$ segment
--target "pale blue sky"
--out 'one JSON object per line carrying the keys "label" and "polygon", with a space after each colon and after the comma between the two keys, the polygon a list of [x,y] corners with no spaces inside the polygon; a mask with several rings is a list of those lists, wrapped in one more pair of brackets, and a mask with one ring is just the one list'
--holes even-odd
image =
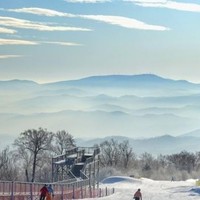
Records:
{"label": "pale blue sky", "polygon": [[188,0],[174,1],[158,0],[93,0],[6,0],[0,0],[0,80],[19,79],[24,79],[33,80],[37,82],[48,82],[81,78],[86,76],[112,74],[131,74],[152,73],[165,77],[175,79],[183,79],[195,82],[200,82],[200,2]]}

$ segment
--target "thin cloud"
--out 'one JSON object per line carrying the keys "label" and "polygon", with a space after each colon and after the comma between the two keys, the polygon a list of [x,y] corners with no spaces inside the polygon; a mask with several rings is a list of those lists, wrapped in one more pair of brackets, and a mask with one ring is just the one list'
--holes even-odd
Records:
{"label": "thin cloud", "polygon": [[2,25],[12,27],[26,29],[32,29],[40,31],[92,31],[89,29],[77,27],[73,27],[59,26],[50,26],[43,23],[33,22],[26,20],[16,18],[8,17],[4,17],[0,16],[0,25]]}
{"label": "thin cloud", "polygon": [[133,29],[150,30],[161,31],[165,31],[170,29],[168,28],[163,26],[151,25],[145,23],[141,21],[135,20],[135,19],[118,16],[114,16],[98,15],[80,15],[81,18],[89,19],[99,21],[101,21],[109,24],[116,25],[126,28]]}
{"label": "thin cloud", "polygon": [[74,3],[100,3],[111,2],[111,0],[65,0],[65,2]]}
{"label": "thin cloud", "polygon": [[[67,46],[82,46],[82,44],[75,43],[69,42],[48,41],[36,41],[32,42],[34,41],[22,40],[6,39],[4,39],[0,38],[0,45],[33,45],[48,44],[56,45]],[[11,54],[10,57],[12,56]]]}
{"label": "thin cloud", "polygon": [[27,13],[39,15],[51,17],[55,16],[64,17],[74,17],[75,15],[68,13],[59,12],[54,10],[46,9],[42,8],[32,7],[33,8],[29,8],[13,9],[8,9],[8,11],[12,12],[23,13]]}
{"label": "thin cloud", "polygon": [[180,2],[164,0],[123,0],[125,1],[132,2],[137,5],[139,6],[148,7],[156,7],[172,9],[183,11],[196,12],[200,12],[200,6],[199,4],[189,3]]}
{"label": "thin cloud", "polygon": [[48,41],[46,42],[42,42],[40,43],[52,44],[64,46],[82,46],[82,44],[75,43],[67,42],[52,42]]}
{"label": "thin cloud", "polygon": [[22,55],[0,55],[0,59],[4,59],[15,58],[22,57]]}
{"label": "thin cloud", "polygon": [[13,34],[17,32],[16,30],[5,28],[0,27],[0,33],[2,33]]}
{"label": "thin cloud", "polygon": [[[153,25],[147,24],[146,23],[135,19],[118,16],[100,15],[75,15],[67,13],[59,12],[52,10],[43,9],[39,8],[23,8],[23,12],[31,13],[30,12],[31,9],[32,13],[32,14],[41,15],[47,15],[48,12],[48,16],[62,16],[67,17],[69,16],[74,17],[87,19],[99,21],[109,24],[116,25],[126,28],[132,29],[151,30],[162,31],[169,30],[169,28],[162,26]],[[11,11],[15,11],[20,12],[21,9],[17,9]],[[33,12],[34,10],[34,14]]]}
{"label": "thin cloud", "polygon": [[7,39],[1,39],[0,37],[0,45],[37,45],[40,43],[31,41],[25,40],[21,40]]}

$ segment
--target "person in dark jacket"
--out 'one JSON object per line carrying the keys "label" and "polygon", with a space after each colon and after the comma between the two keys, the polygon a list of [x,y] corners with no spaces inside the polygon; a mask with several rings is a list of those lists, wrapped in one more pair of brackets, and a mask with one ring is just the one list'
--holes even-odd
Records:
{"label": "person in dark jacket", "polygon": [[40,200],[44,200],[48,192],[47,185],[45,184],[40,190],[40,194],[41,192],[40,196]]}
{"label": "person in dark jacket", "polygon": [[142,196],[141,191],[139,188],[135,193],[134,195],[134,199],[137,200],[142,200]]}

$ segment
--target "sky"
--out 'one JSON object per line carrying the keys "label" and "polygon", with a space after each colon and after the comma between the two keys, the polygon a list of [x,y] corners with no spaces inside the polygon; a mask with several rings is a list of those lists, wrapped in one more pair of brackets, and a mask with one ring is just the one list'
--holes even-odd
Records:
{"label": "sky", "polygon": [[116,0],[4,0],[0,0],[0,80],[22,79],[31,80],[41,83],[77,79],[84,77],[96,75],[123,74],[137,74],[150,73],[178,80],[182,79],[197,83],[199,83],[200,70],[199,66],[200,62],[200,28],[199,24],[200,18],[200,2],[192,0]]}
{"label": "sky", "polygon": [[[111,188],[115,188],[115,192],[114,194],[110,196],[104,197],[105,200],[120,200],[122,199],[127,200],[131,200],[133,199],[133,195],[137,190],[139,188],[141,189],[142,197],[143,200],[167,200],[171,199],[176,200],[182,199],[180,200],[194,200],[199,199],[200,191],[199,187],[195,186],[195,180],[189,179],[191,180],[181,181],[175,181],[171,182],[170,180],[168,181],[156,181],[149,179],[144,178],[138,179],[126,177],[117,177],[125,180],[118,182],[114,182],[110,184],[106,184],[106,186]],[[111,177],[107,179],[110,179],[111,181],[116,179],[116,177]]]}

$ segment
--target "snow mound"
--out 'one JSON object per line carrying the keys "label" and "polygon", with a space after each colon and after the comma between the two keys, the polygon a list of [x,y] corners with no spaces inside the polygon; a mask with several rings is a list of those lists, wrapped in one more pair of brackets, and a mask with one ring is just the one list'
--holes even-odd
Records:
{"label": "snow mound", "polygon": [[120,182],[127,183],[140,182],[139,180],[131,177],[123,176],[113,176],[106,178],[100,182],[103,184],[111,184]]}
{"label": "snow mound", "polygon": [[195,193],[200,194],[200,188],[198,187],[194,188],[193,187],[190,191],[193,193]]}

